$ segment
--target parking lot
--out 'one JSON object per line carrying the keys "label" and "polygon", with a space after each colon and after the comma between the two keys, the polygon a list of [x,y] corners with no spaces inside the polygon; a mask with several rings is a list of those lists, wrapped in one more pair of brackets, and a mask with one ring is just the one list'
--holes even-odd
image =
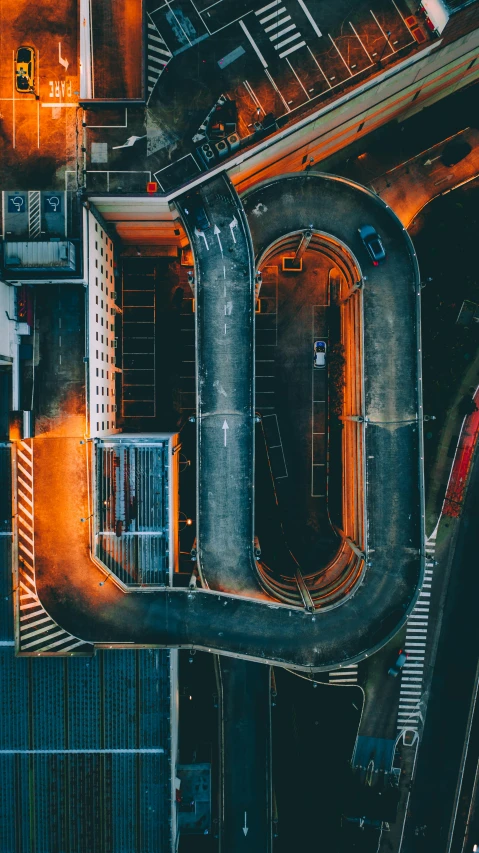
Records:
{"label": "parking lot", "polygon": [[271,114],[276,121],[285,122],[293,111],[318,104],[321,100],[341,92],[345,86],[377,73],[386,64],[405,56],[417,44],[405,20],[410,11],[403,0],[363,0],[352,7],[344,1],[332,4],[319,0],[241,0],[237,4],[227,0],[196,2],[187,0],[159,3],[152,0],[148,6],[148,19],[158,41],[156,46],[162,53],[162,69],[158,71],[158,51],[148,51],[148,78],[152,80],[151,107],[167,118],[169,131],[164,149],[159,147],[155,155],[157,179],[162,183],[162,170],[182,158],[182,167],[190,171],[196,166],[197,171],[204,167],[196,149],[198,143],[190,142],[201,131],[200,126],[220,96],[225,95],[237,103],[236,131],[242,140],[256,134],[255,124]]}
{"label": "parking lot", "polygon": [[[69,164],[73,169],[76,162],[75,137],[76,110],[79,94],[79,73],[77,57],[77,0],[61,0],[55,3],[49,1],[36,5],[21,0],[14,4],[2,4],[2,51],[0,55],[0,122],[2,141],[2,154],[0,166],[0,176],[5,186],[11,186],[14,180],[17,188],[65,188],[64,168]],[[18,91],[16,85],[16,55],[18,47],[31,46],[34,56],[34,80],[33,91]],[[61,173],[56,172],[62,166]]]}
{"label": "parking lot", "polygon": [[284,273],[281,268],[281,257],[276,257],[262,269],[262,282],[259,298],[260,313],[256,313],[256,409],[261,415],[270,468],[279,502],[279,509],[288,544],[306,572],[315,568],[315,563],[327,553],[332,541],[327,512],[328,414],[328,370],[313,367],[314,342],[321,340],[329,347],[328,311],[329,297],[328,276],[330,262],[315,252],[304,255],[302,273]]}

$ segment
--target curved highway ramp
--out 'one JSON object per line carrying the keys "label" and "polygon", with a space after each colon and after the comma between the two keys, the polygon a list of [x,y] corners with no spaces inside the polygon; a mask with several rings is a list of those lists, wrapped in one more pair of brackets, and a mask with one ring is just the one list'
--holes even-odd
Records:
{"label": "curved highway ramp", "polygon": [[[258,258],[282,233],[311,226],[318,232],[334,233],[363,260],[355,229],[366,220],[382,230],[389,262],[379,269],[369,268],[364,286],[365,428],[368,549],[360,582],[343,602],[315,612],[276,601],[263,590],[253,550],[254,466],[253,444],[254,402],[253,392],[254,264],[248,227],[240,201],[225,177],[215,178],[201,186],[196,214],[188,204],[188,193],[182,200],[183,215],[191,237],[196,261],[198,374],[198,556],[204,587],[193,590],[147,587],[129,590],[92,560],[88,524],[81,522],[92,513],[87,475],[95,449],[78,434],[45,433],[33,441],[33,473],[35,504],[34,572],[38,597],[47,613],[75,637],[98,646],[126,646],[189,647],[307,670],[330,670],[361,659],[383,645],[397,631],[414,606],[423,572],[422,418],[419,361],[419,283],[416,257],[400,223],[384,203],[362,188],[341,179],[312,174],[290,176],[256,189],[245,201]],[[200,227],[203,214],[209,219],[209,227]],[[275,209],[275,218],[264,213]]]}

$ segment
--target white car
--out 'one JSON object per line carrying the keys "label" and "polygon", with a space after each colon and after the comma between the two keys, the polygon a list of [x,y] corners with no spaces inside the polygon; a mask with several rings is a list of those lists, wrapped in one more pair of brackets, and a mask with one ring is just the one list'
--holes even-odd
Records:
{"label": "white car", "polygon": [[314,368],[325,368],[326,364],[326,357],[327,347],[325,341],[316,341],[314,344],[314,351],[313,362]]}

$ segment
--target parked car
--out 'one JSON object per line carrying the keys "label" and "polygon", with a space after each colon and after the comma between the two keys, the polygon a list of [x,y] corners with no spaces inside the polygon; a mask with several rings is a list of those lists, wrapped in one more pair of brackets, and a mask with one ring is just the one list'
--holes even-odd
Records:
{"label": "parked car", "polygon": [[186,214],[192,216],[194,222],[196,227],[199,231],[204,231],[210,227],[210,223],[202,202],[201,196],[197,193],[191,193],[186,196],[184,209]]}
{"label": "parked car", "polygon": [[28,92],[32,92],[34,88],[35,74],[35,51],[33,47],[27,46],[22,46],[17,49],[15,63],[16,90],[23,93]]}
{"label": "parked car", "polygon": [[326,357],[327,347],[325,341],[316,341],[314,344],[314,349],[313,362],[314,368],[325,368],[326,364]]}
{"label": "parked car", "polygon": [[395,677],[400,673],[406,662],[408,657],[408,653],[401,649],[398,651],[398,656],[394,664],[390,667],[388,671],[388,675]]}
{"label": "parked car", "polygon": [[377,266],[386,259],[386,253],[380,237],[375,229],[369,225],[365,225],[358,229],[358,231],[360,237],[371,259],[374,266]]}

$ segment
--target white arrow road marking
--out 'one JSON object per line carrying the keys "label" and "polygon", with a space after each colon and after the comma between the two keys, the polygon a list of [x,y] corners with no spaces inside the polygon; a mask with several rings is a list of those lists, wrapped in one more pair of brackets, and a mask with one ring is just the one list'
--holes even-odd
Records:
{"label": "white arrow road marking", "polygon": [[195,235],[198,237],[202,237],[204,240],[207,250],[209,250],[209,246],[205,235],[203,231],[198,230],[197,226],[196,228],[195,226]]}
{"label": "white arrow road marking", "polygon": [[221,240],[219,235],[221,233],[219,228],[216,224],[214,227],[214,233],[217,237],[219,245],[220,250],[222,255],[223,255],[223,250]]}
{"label": "white arrow road marking", "polygon": [[68,60],[62,57],[61,52],[61,42],[59,42],[59,62],[65,69],[66,72],[68,70],[69,64]]}
{"label": "white arrow road marking", "polygon": [[244,825],[242,829],[245,836],[246,836],[248,832],[247,819],[247,813],[245,810],[244,817]]}
{"label": "white arrow road marking", "polygon": [[428,166],[432,164],[435,160],[440,159],[440,157],[443,155],[441,154],[437,156],[436,157],[427,159],[428,160],[424,161],[424,166]]}
{"label": "white arrow road marking", "polygon": [[225,304],[224,309],[224,311],[226,316],[231,316],[232,312],[232,301],[230,300]]}
{"label": "white arrow road marking", "polygon": [[227,431],[229,428],[229,427],[227,422],[225,418],[222,428],[224,432],[224,445],[226,448],[227,442]]}
{"label": "white arrow road marking", "polygon": [[234,229],[238,226],[238,222],[235,216],[233,219],[230,223],[229,226],[232,238],[233,238],[234,243],[236,243],[236,241],[234,233]]}

